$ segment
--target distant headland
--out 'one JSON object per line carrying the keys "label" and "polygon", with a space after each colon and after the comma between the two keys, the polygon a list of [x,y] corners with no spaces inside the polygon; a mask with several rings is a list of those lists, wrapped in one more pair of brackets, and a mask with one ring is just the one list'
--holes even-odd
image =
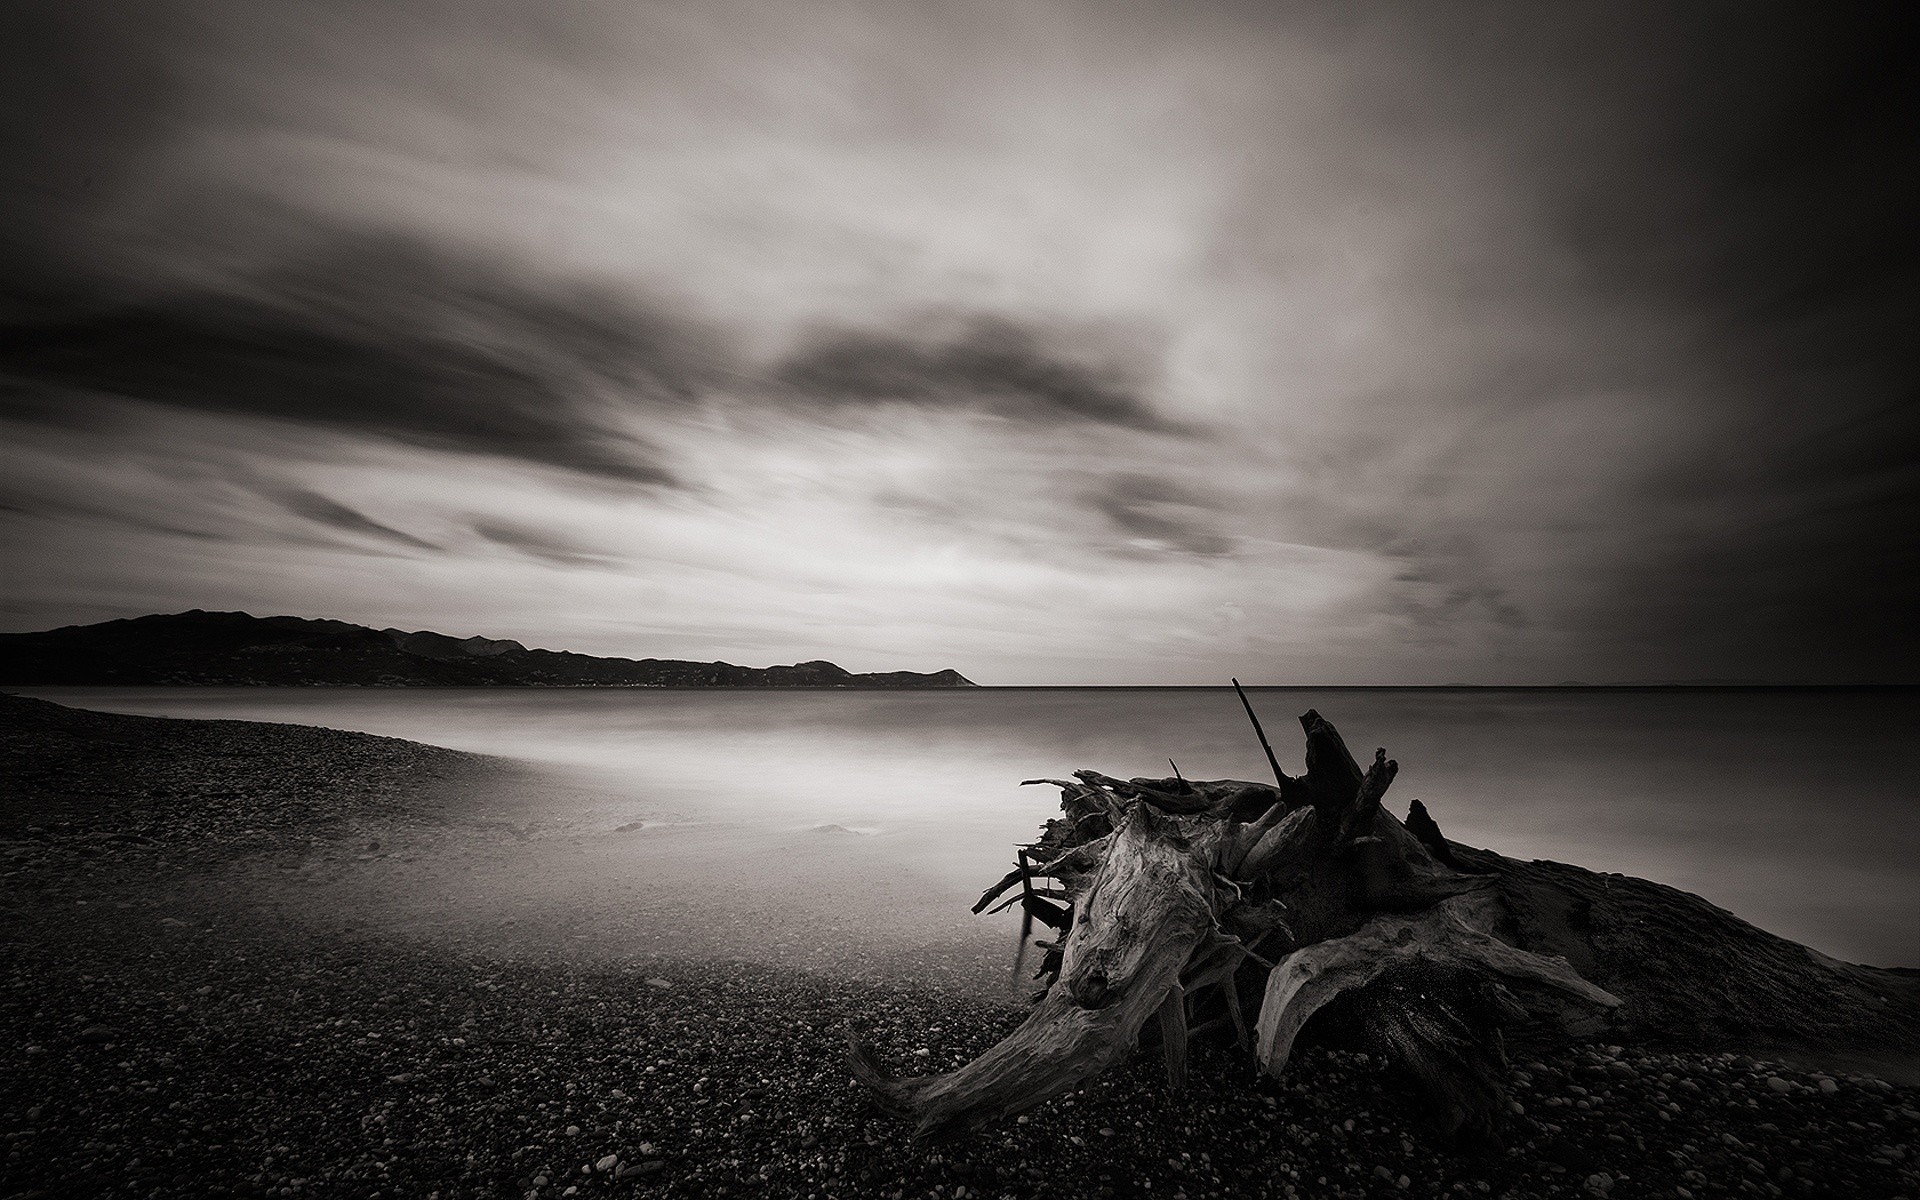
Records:
{"label": "distant headland", "polygon": [[517,641],[371,628],[342,621],[194,610],[29,633],[0,634],[0,685],[26,686],[175,685],[244,686],[555,686],[939,688],[976,686],[956,671],[852,673],[827,660],[758,668],[719,662],[613,658],[529,648]]}

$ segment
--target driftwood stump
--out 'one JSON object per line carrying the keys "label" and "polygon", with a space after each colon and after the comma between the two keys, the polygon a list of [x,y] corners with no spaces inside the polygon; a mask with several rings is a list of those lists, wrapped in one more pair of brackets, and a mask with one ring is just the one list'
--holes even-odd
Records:
{"label": "driftwood stump", "polygon": [[1461,869],[1432,819],[1417,803],[1411,829],[1380,806],[1398,767],[1380,750],[1364,772],[1329,722],[1311,710],[1303,716],[1307,770],[1296,779],[1274,766],[1276,783],[1112,778],[1086,770],[1059,785],[1062,811],[1020,855],[1020,865],[981,897],[976,913],[1001,900],[1065,936],[1043,943],[1038,1004],[1020,1028],[977,1060],[950,1074],[902,1078],[886,1077],[862,1044],[853,1043],[853,1072],[885,1104],[930,1137],[965,1132],[1065,1093],[1130,1055],[1149,1020],[1155,1021],[1171,1085],[1184,1082],[1188,1038],[1210,1029],[1234,1037],[1267,1073],[1282,1074],[1299,1033],[1316,1012],[1339,999],[1365,1028],[1370,1044],[1396,1062],[1428,1098],[1441,1131],[1466,1141],[1494,1142],[1506,1100],[1502,1027],[1526,1015],[1576,1026],[1589,1013],[1617,1007],[1621,1000],[1582,978],[1564,958],[1529,952],[1497,936],[1507,917],[1494,875]]}

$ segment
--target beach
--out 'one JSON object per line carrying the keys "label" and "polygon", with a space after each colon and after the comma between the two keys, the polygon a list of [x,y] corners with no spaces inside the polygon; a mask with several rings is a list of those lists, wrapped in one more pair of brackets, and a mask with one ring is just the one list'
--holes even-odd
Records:
{"label": "beach", "polygon": [[1310,1046],[1279,1081],[1258,1077],[1230,1045],[1196,1042],[1188,1090],[1168,1092],[1155,1054],[1143,1054],[1074,1094],[963,1141],[926,1145],[872,1105],[845,1069],[848,1027],[857,1028],[896,1073],[951,1069],[986,1049],[1022,1019],[1018,1005],[978,995],[909,955],[881,956],[856,973],[667,945],[621,958],[582,952],[544,933],[507,942],[425,938],[354,907],[352,888],[312,888],[303,877],[373,873],[465,817],[465,798],[528,766],[399,740],[293,726],[104,715],[9,697],[0,704],[4,1023],[15,1049],[0,1086],[5,1196],[710,1196],[1513,1196],[1920,1195],[1920,1089],[1865,1061],[1848,1068],[1747,1057],[1752,1048],[1586,1044],[1513,1050],[1515,1111],[1503,1152],[1461,1156],[1430,1135],[1414,1100],[1376,1057]]}

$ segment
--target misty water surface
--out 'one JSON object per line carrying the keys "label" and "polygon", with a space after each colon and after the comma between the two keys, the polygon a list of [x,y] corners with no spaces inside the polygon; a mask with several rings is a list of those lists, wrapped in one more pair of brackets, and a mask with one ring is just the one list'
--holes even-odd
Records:
{"label": "misty water surface", "polygon": [[[890,952],[947,955],[961,972],[1005,971],[1013,918],[973,918],[966,910],[1057,805],[1056,791],[1018,782],[1089,766],[1117,776],[1166,776],[1171,755],[1189,778],[1269,777],[1234,694],[1228,689],[993,689],[941,691],[554,689],[36,689],[35,694],[90,708],[157,715],[264,719],[365,731],[531,761],[544,769],[500,794],[470,797],[475,812],[511,828],[513,837],[482,845],[434,842],[410,865],[382,865],[387,907],[436,928],[516,930],[522,941],[581,941],[599,949],[726,953],[813,965],[889,970]],[[1300,770],[1299,713],[1313,706],[1335,722],[1359,757],[1382,745],[1402,764],[1389,807],[1423,798],[1449,837],[1522,858],[1549,858],[1656,879],[1700,894],[1765,928],[1855,962],[1920,964],[1920,819],[1910,763],[1920,700],[1914,692],[1361,690],[1258,689],[1253,693],[1285,769]]]}

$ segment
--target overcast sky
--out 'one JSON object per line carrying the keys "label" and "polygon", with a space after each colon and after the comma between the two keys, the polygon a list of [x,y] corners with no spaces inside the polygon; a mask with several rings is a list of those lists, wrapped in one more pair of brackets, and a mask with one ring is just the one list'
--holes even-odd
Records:
{"label": "overcast sky", "polygon": [[1699,679],[1915,681],[1920,603],[1920,222],[1920,37],[1841,4],[1311,5],[1206,2],[571,3],[554,0],[240,0],[188,3],[13,0],[0,20],[0,348],[0,627],[17,631],[191,607],[330,617],[599,653],[774,663],[826,657],[855,670],[956,668],[981,683],[1474,683]]}

